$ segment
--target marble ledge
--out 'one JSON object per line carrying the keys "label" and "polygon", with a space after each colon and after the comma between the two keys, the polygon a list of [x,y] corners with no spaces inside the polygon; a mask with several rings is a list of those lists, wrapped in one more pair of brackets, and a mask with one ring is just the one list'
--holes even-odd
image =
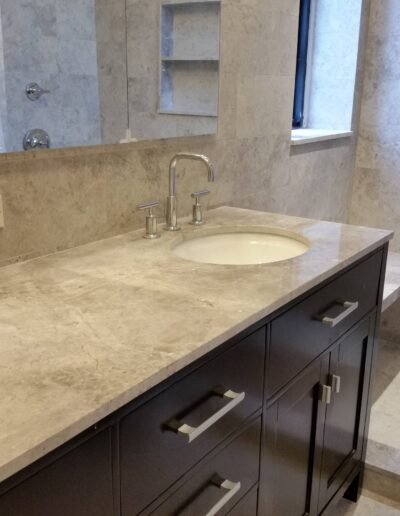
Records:
{"label": "marble ledge", "polygon": [[382,308],[382,313],[386,310],[400,298],[400,253],[395,253],[389,252],[388,256],[385,281],[383,297]]}
{"label": "marble ledge", "polygon": [[293,129],[291,133],[291,145],[295,146],[332,140],[346,138],[351,137],[354,132],[346,130],[316,129]]}
{"label": "marble ledge", "polygon": [[228,266],[200,264],[177,258],[171,252],[171,246],[203,229],[184,224],[180,234],[164,232],[160,240],[144,241],[141,230],[29,261],[0,268],[0,391],[7,394],[0,398],[0,482],[19,471],[250,326],[274,312],[318,284],[384,244],[393,236],[393,232],[240,209],[223,207],[207,212],[207,231],[222,227],[229,228],[240,226],[255,230],[274,228],[284,232],[295,232],[311,243],[307,253],[292,260],[267,265],[245,266]]}

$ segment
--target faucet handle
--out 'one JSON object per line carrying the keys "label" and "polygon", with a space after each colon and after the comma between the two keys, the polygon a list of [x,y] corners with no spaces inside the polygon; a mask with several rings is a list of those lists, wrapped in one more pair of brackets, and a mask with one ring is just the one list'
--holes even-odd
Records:
{"label": "faucet handle", "polygon": [[206,196],[210,194],[210,190],[204,190],[200,191],[191,193],[191,197],[195,199],[195,203],[193,206],[193,215],[192,220],[190,224],[195,225],[202,225],[205,223],[203,219],[203,207],[200,203],[200,198]]}
{"label": "faucet handle", "polygon": [[146,232],[143,238],[148,239],[158,239],[160,236],[157,231],[157,217],[153,213],[153,209],[159,205],[159,201],[150,201],[137,205],[137,210],[148,210],[148,213],[146,217]]}
{"label": "faucet handle", "polygon": [[160,204],[159,201],[155,200],[154,201],[150,201],[136,205],[138,210],[143,210],[148,209],[149,211],[149,215],[152,215],[152,210]]}
{"label": "faucet handle", "polygon": [[201,191],[195,192],[194,191],[191,195],[192,198],[196,199],[196,203],[198,203],[200,198],[204,196],[206,196],[210,194],[210,190],[209,190],[206,189]]}

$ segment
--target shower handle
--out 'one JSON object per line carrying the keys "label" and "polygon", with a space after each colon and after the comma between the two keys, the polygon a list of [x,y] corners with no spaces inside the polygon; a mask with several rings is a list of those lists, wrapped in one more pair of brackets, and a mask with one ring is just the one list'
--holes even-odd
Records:
{"label": "shower handle", "polygon": [[45,131],[41,129],[32,129],[26,133],[23,142],[23,147],[25,151],[30,150],[39,149],[50,148],[50,139],[49,134]]}
{"label": "shower handle", "polygon": [[46,94],[50,93],[50,90],[47,90],[40,87],[37,83],[34,82],[27,85],[25,92],[28,99],[32,101],[36,101],[40,99],[44,94]]}

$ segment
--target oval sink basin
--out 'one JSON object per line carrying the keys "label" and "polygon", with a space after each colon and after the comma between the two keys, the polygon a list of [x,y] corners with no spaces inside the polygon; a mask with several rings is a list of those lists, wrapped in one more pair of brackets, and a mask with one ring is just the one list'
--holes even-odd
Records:
{"label": "oval sink basin", "polygon": [[173,250],[174,254],[182,258],[200,263],[234,265],[251,265],[272,263],[290,259],[301,255],[307,252],[310,247],[304,242],[292,237],[270,233],[252,232],[235,232],[206,235],[189,239],[177,245]]}

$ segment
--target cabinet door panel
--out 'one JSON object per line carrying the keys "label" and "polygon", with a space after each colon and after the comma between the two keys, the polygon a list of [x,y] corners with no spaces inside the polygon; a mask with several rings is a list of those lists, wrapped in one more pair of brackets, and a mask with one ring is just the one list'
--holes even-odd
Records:
{"label": "cabinet door panel", "polygon": [[[372,320],[367,320],[339,344],[331,355],[330,376],[332,385],[332,402],[327,406],[324,439],[319,507],[321,510],[339,488],[354,467],[358,464],[362,457],[363,437],[365,422],[366,400],[370,375],[373,338],[370,334]],[[335,392],[334,379],[340,381],[339,392]]]}
{"label": "cabinet door panel", "polygon": [[259,498],[259,516],[302,516],[307,513],[316,514],[320,457],[321,453],[324,414],[325,406],[319,400],[319,385],[326,380],[328,369],[328,358],[326,357],[311,365],[294,385],[287,391],[267,410],[262,451],[262,459],[261,478]]}
{"label": "cabinet door panel", "polygon": [[106,430],[84,443],[10,490],[0,497],[0,515],[9,516],[110,516],[114,514],[113,503],[113,489],[111,447],[111,430]]}

